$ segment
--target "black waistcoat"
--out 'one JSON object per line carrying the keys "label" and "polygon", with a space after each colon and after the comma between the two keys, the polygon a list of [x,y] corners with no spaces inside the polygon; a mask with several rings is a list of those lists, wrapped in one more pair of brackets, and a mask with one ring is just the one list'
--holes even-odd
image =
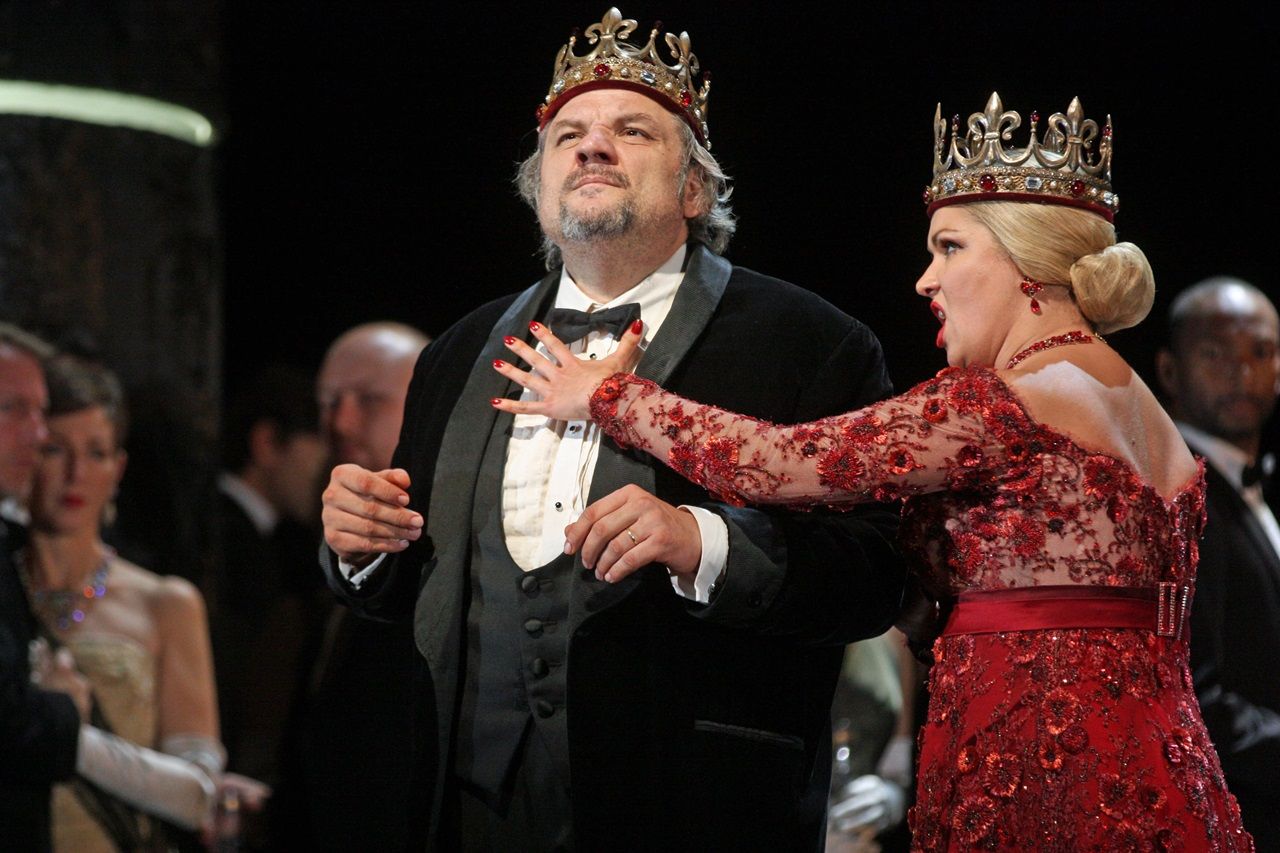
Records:
{"label": "black waistcoat", "polygon": [[506,545],[502,521],[502,483],[512,418],[509,414],[497,417],[481,465],[473,507],[469,597],[466,624],[465,666],[455,752],[455,776],[500,802],[527,729],[530,736],[542,738],[561,775],[560,784],[569,785],[568,737],[566,719],[566,665],[569,629],[568,620],[574,558],[562,555],[536,570],[525,572],[515,563]]}

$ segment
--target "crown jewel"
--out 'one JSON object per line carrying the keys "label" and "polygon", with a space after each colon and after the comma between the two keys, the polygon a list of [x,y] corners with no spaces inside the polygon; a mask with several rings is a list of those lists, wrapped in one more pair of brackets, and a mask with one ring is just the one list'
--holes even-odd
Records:
{"label": "crown jewel", "polygon": [[704,74],[700,89],[695,80],[700,70],[698,60],[692,52],[688,34],[665,34],[665,42],[675,62],[669,65],[659,57],[656,44],[662,23],[656,23],[645,46],[626,42],[638,25],[634,19],[623,19],[619,10],[615,6],[606,12],[602,21],[588,27],[584,34],[593,50],[582,56],[575,54],[576,32],[556,56],[550,89],[537,111],[539,129],[544,128],[558,110],[575,95],[596,88],[626,88],[649,96],[686,121],[704,147],[710,148],[707,120],[707,102],[710,86],[710,73]]}
{"label": "crown jewel", "polygon": [[1039,114],[1033,111],[1029,116],[1030,140],[1024,148],[1006,144],[1023,121],[1017,112],[1004,110],[999,94],[993,91],[983,112],[970,114],[962,136],[959,115],[952,117],[950,146],[946,139],[947,126],[938,104],[934,120],[935,138],[933,180],[923,193],[929,213],[948,204],[987,200],[1025,201],[1081,207],[1113,221],[1120,199],[1111,189],[1112,123],[1109,115],[1102,129],[1093,119],[1085,119],[1079,99],[1074,97],[1066,112],[1050,115],[1043,138],[1038,135]]}

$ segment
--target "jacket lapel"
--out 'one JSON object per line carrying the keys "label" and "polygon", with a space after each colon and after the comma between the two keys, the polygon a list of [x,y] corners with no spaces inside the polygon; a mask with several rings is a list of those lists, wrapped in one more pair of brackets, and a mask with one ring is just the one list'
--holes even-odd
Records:
{"label": "jacket lapel", "polygon": [[[1231,510],[1248,537],[1263,564],[1270,566],[1273,574],[1280,574],[1280,555],[1277,555],[1266,532],[1251,509],[1232,485],[1212,464],[1206,460],[1206,479],[1208,486],[1227,498],[1231,504]],[[1216,521],[1211,515],[1207,523],[1212,525]],[[1217,522],[1225,524],[1226,520],[1222,519]]]}
{"label": "jacket lapel", "polygon": [[[415,641],[434,673],[451,672],[457,667],[466,564],[471,540],[469,534],[473,501],[482,458],[498,412],[487,403],[490,399],[508,394],[512,384],[492,368],[494,359],[510,357],[501,340],[507,335],[527,339],[529,322],[539,317],[559,278],[557,271],[520,295],[494,326],[471,369],[470,375],[450,415],[440,444],[427,515],[426,532],[437,546],[435,567],[420,592],[415,613]],[[452,685],[452,678],[438,680],[437,686]],[[441,707],[452,707],[452,698]]]}
{"label": "jacket lapel", "polygon": [[[646,351],[635,372],[639,376],[661,384],[665,382],[706,328],[714,314],[732,272],[732,265],[699,244],[693,244],[684,276],[668,315]],[[655,489],[654,464],[647,455],[622,451],[610,440],[603,438],[588,498],[589,505],[628,484],[635,484],[651,494]],[[570,607],[570,625],[576,626],[593,614],[617,604],[640,584],[637,574],[615,584],[597,582],[593,575],[583,570],[579,559],[575,564],[585,581],[575,585]]]}

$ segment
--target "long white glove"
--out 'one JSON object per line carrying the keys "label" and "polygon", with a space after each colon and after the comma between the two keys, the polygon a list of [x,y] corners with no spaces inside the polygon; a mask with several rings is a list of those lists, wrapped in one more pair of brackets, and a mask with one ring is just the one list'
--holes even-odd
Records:
{"label": "long white glove", "polygon": [[864,827],[870,827],[878,833],[900,822],[905,815],[906,801],[905,792],[901,786],[879,776],[868,774],[852,780],[841,789],[829,811],[829,824],[839,831],[849,833]]}
{"label": "long white glove", "polygon": [[212,813],[216,790],[214,780],[197,763],[140,746],[91,726],[81,726],[76,770],[82,777],[137,808],[190,830],[200,830]]}
{"label": "long white glove", "polygon": [[913,765],[914,739],[904,735],[895,735],[890,740],[876,767],[876,774],[906,789],[913,784]]}

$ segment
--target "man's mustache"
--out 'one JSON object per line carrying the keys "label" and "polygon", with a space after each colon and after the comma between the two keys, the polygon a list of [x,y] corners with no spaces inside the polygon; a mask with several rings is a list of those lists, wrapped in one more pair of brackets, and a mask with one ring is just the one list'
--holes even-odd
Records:
{"label": "man's mustache", "polygon": [[629,188],[630,184],[629,180],[624,173],[611,167],[594,164],[581,167],[566,177],[562,189],[567,192],[577,188],[589,179],[604,178],[610,185],[620,188]]}

